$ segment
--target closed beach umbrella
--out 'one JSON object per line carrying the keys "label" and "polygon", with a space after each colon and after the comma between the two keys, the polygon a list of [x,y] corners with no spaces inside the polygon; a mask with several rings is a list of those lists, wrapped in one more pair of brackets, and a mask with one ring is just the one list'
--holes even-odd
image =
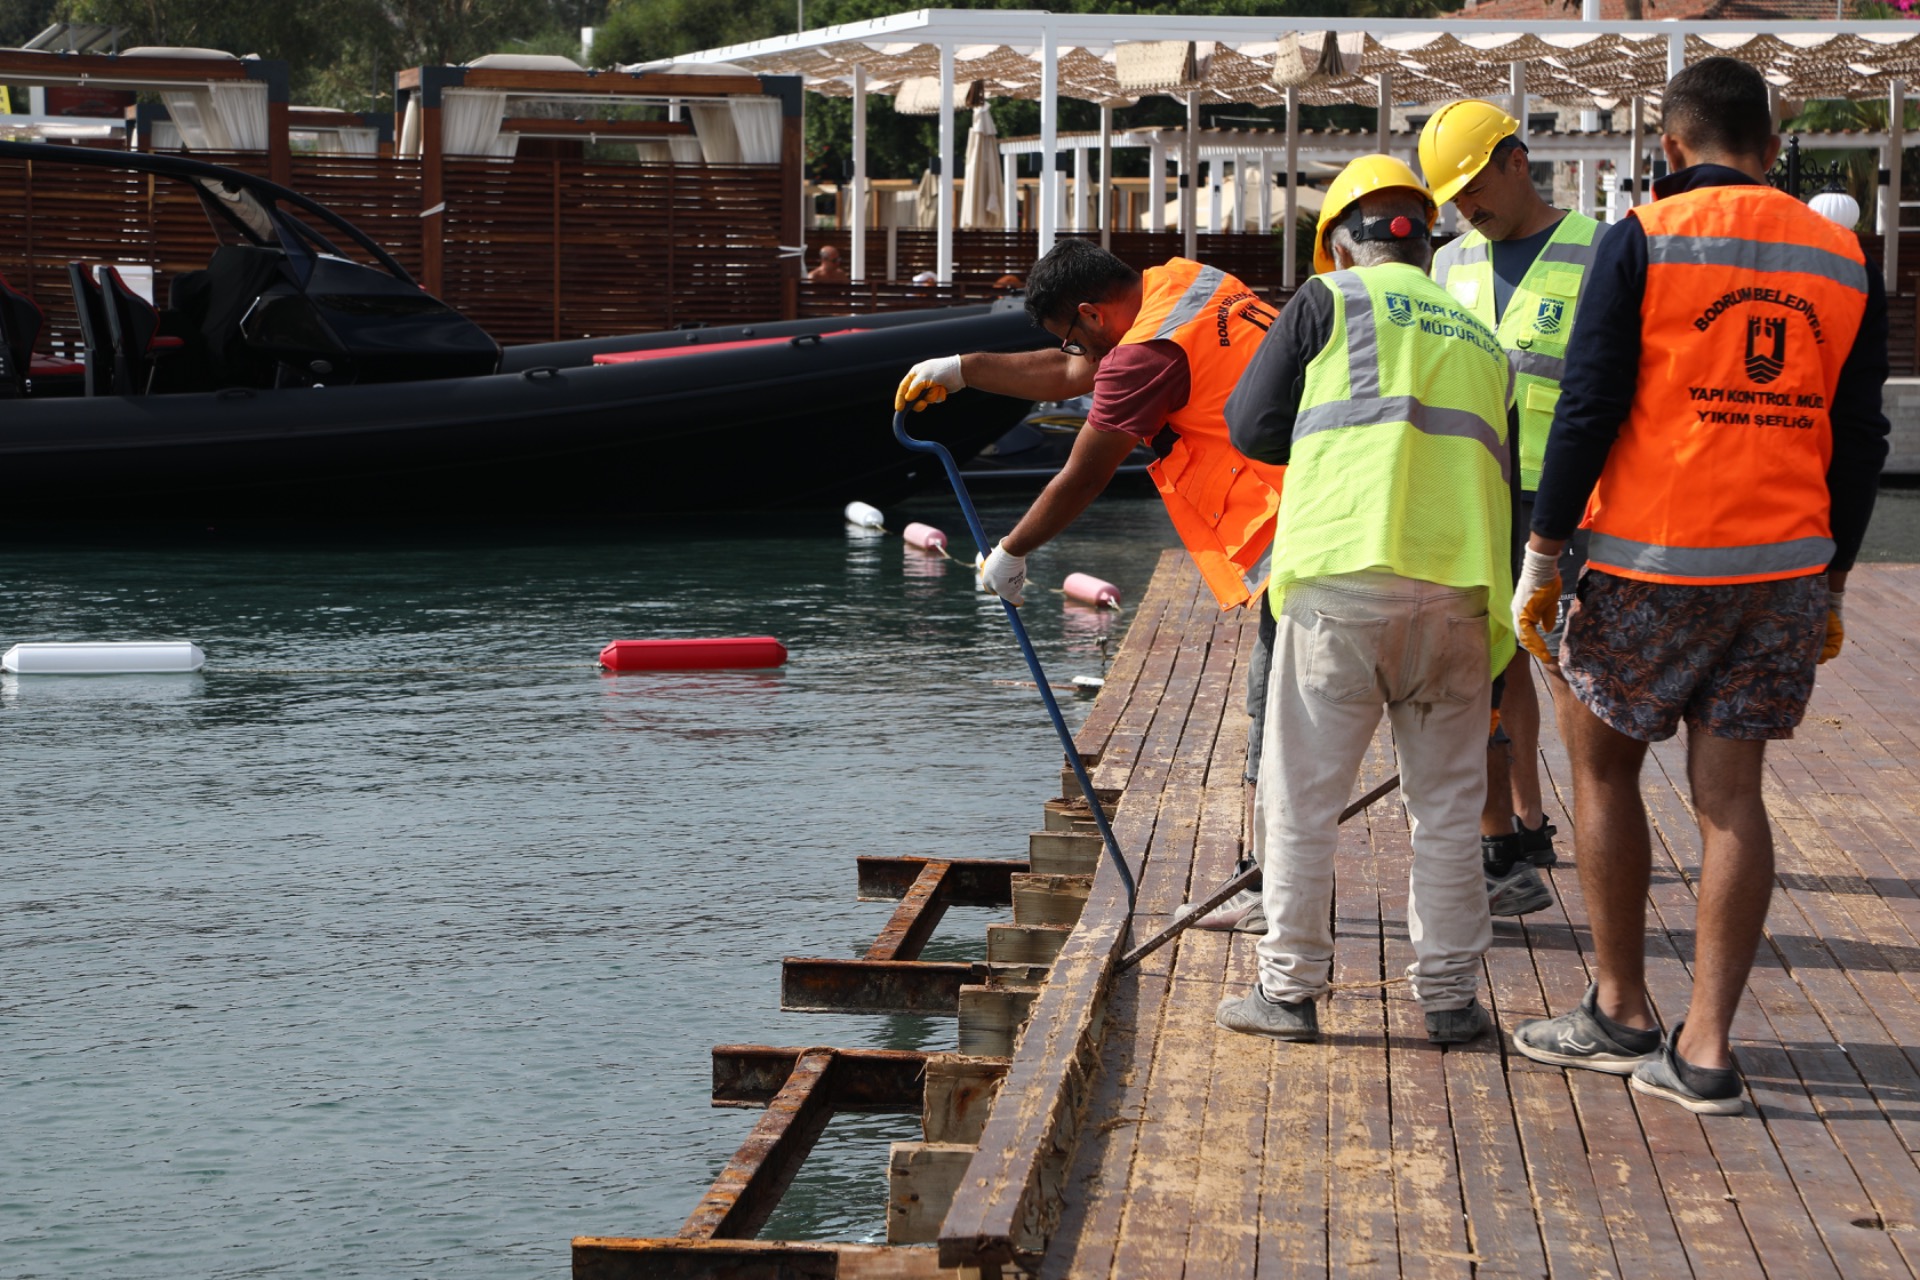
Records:
{"label": "closed beach umbrella", "polygon": [[984,104],[974,109],[972,125],[968,135],[965,159],[965,189],[959,225],[963,228],[995,228],[1001,223],[1001,167],[997,132],[989,109]]}
{"label": "closed beach umbrella", "polygon": [[915,220],[918,228],[935,228],[938,222],[939,196],[939,178],[930,168],[924,172],[917,189]]}

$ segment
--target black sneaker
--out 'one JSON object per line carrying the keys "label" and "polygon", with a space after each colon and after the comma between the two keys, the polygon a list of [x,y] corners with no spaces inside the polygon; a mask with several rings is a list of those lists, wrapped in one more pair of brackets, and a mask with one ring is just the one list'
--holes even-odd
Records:
{"label": "black sneaker", "polygon": [[1747,1107],[1738,1068],[1715,1069],[1698,1067],[1679,1056],[1676,1046],[1684,1022],[1676,1022],[1658,1050],[1635,1067],[1629,1083],[1636,1092],[1672,1101],[1697,1114],[1733,1115],[1743,1113]]}
{"label": "black sneaker", "polygon": [[1553,1018],[1524,1021],[1514,1028],[1511,1039],[1520,1053],[1531,1059],[1552,1065],[1587,1069],[1618,1075],[1630,1075],[1656,1058],[1662,1042],[1658,1029],[1633,1029],[1614,1022],[1597,1009],[1597,985],[1591,984],[1576,1009]]}
{"label": "black sneaker", "polygon": [[1511,917],[1546,909],[1554,904],[1553,896],[1535,869],[1522,854],[1518,832],[1504,835],[1481,837],[1484,875],[1490,913],[1495,916]]}
{"label": "black sneaker", "polygon": [[1528,828],[1517,815],[1515,819],[1516,833],[1519,837],[1521,853],[1536,867],[1549,867],[1557,865],[1558,858],[1553,843],[1553,836],[1557,834],[1557,829],[1544,815],[1539,828]]}

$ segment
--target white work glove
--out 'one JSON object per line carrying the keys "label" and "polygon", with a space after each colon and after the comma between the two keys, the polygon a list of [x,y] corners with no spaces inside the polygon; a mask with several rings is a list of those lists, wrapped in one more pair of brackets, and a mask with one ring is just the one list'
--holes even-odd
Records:
{"label": "white work glove", "polygon": [[1547,649],[1545,635],[1552,630],[1558,619],[1561,590],[1558,556],[1539,553],[1528,546],[1511,605],[1515,632],[1520,644],[1544,665],[1551,666],[1555,664]]}
{"label": "white work glove", "polygon": [[998,542],[979,568],[979,577],[983,586],[1016,607],[1023,603],[1026,580],[1026,562],[1024,557],[1013,555],[1005,550],[1004,544]]}
{"label": "white work glove", "polygon": [[896,391],[895,410],[899,413],[911,404],[916,412],[923,411],[928,404],[942,403],[950,393],[965,389],[960,355],[924,360],[912,366]]}

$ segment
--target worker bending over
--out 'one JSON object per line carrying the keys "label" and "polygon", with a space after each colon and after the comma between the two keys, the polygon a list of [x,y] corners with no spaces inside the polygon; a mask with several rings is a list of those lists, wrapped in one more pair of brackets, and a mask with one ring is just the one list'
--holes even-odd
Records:
{"label": "worker bending over", "polygon": [[1407,165],[1389,156],[1366,156],[1351,163],[1328,189],[1315,240],[1316,275],[1300,289],[1260,348],[1225,410],[1233,443],[1252,459],[1289,470],[1274,543],[1269,595],[1277,623],[1255,818],[1263,828],[1266,934],[1258,947],[1258,982],[1242,997],[1222,1000],[1216,1020],[1230,1029],[1295,1041],[1317,1038],[1316,998],[1328,991],[1334,942],[1330,922],[1338,815],[1350,796],[1383,710],[1391,720],[1414,844],[1408,910],[1415,962],[1408,971],[1434,1043],[1467,1042],[1489,1025],[1477,996],[1482,957],[1492,935],[1476,831],[1485,788],[1492,673],[1505,667],[1515,647],[1503,601],[1509,590],[1513,491],[1509,361],[1491,332],[1426,276],[1434,202]]}
{"label": "worker bending over", "polygon": [[[1178,257],[1142,273],[1089,241],[1065,238],[1036,263],[1026,282],[1025,307],[1033,320],[1061,342],[1057,349],[1018,353],[978,353],[927,360],[913,366],[897,390],[895,408],[923,408],[967,387],[1029,400],[1061,400],[1092,392],[1093,404],[1063,468],[986,558],[982,583],[1015,606],[1024,602],[1026,557],[1064,531],[1106,487],[1124,458],[1144,440],[1158,457],[1148,468],[1178,534],[1222,609],[1260,602],[1264,588],[1263,558],[1271,542],[1283,468],[1250,463],[1229,442],[1222,408],[1275,316],[1240,280],[1216,268]],[[1253,715],[1246,778],[1251,787],[1258,773],[1267,663],[1258,652],[1249,664],[1249,707]],[[1202,927],[1265,926],[1257,917],[1259,894],[1247,891],[1210,915]],[[1269,652],[1271,629],[1262,631]]]}
{"label": "worker bending over", "polygon": [[[1516,536],[1525,539],[1555,403],[1559,397],[1563,362],[1589,268],[1604,225],[1580,213],[1557,209],[1541,198],[1532,178],[1529,153],[1515,119],[1493,104],[1469,99],[1448,103],[1427,120],[1418,143],[1421,166],[1439,203],[1451,201],[1471,230],[1435,252],[1431,275],[1465,309],[1493,330],[1515,367],[1522,497]],[[1542,867],[1556,863],[1552,828],[1543,811],[1538,752],[1541,718],[1528,655],[1522,650],[1507,670],[1499,703],[1501,726],[1490,767],[1490,792],[1480,834],[1489,879],[1515,886],[1493,900],[1494,915],[1521,914],[1550,905],[1552,897],[1538,880],[1515,882],[1510,869],[1523,857]],[[1575,538],[1562,558],[1563,590],[1570,596],[1584,552],[1584,539]],[[1568,694],[1555,665],[1542,664],[1561,719]],[[1558,655],[1558,630],[1547,637],[1549,655]]]}
{"label": "worker bending over", "polygon": [[[1512,604],[1524,644],[1545,659],[1541,633],[1555,623],[1561,592],[1557,559],[1577,523],[1589,530],[1589,561],[1568,616],[1559,665],[1578,704],[1563,723],[1573,763],[1577,863],[1594,940],[1594,981],[1576,1010],[1514,1029],[1519,1052],[1542,1062],[1631,1075],[1634,1088],[1704,1113],[1736,1113],[1745,1107],[1728,1033],[1763,927],[1773,886],[1773,843],[1760,787],[1766,740],[1789,737],[1804,714],[1818,663],[1840,652],[1842,589],[1871,514],[1888,428],[1879,404],[1887,369],[1885,297],[1854,236],[1763,181],[1778,151],[1766,80],[1745,63],[1718,56],[1688,66],[1665,87],[1662,147],[1673,172],[1654,184],[1654,198],[1609,231],[1595,258],[1544,459],[1526,561]],[[1690,1009],[1661,1036],[1646,992],[1643,960],[1651,843],[1638,780],[1648,743],[1670,738],[1686,720],[1688,777],[1703,838]]]}

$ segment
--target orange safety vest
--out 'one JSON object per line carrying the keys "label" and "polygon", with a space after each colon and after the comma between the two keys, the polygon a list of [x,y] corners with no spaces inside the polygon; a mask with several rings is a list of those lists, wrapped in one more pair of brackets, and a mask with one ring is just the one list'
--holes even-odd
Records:
{"label": "orange safety vest", "polygon": [[1224,417],[1224,405],[1276,315],[1245,284],[1221,270],[1181,257],[1143,272],[1141,309],[1121,344],[1163,339],[1177,342],[1188,357],[1190,398],[1168,418],[1172,446],[1148,468],[1180,537],[1223,609],[1246,603],[1265,585],[1247,578],[1272,542],[1285,468],[1253,462],[1232,447]]}
{"label": "orange safety vest", "polygon": [[1696,188],[1633,210],[1645,232],[1648,251],[1636,396],[1587,507],[1591,565],[1612,574],[1651,582],[1703,585],[1766,581],[1821,573],[1834,555],[1826,477],[1832,450],[1830,407],[1842,367],[1862,322],[1868,286],[1864,256],[1854,235],[1769,186]]}

